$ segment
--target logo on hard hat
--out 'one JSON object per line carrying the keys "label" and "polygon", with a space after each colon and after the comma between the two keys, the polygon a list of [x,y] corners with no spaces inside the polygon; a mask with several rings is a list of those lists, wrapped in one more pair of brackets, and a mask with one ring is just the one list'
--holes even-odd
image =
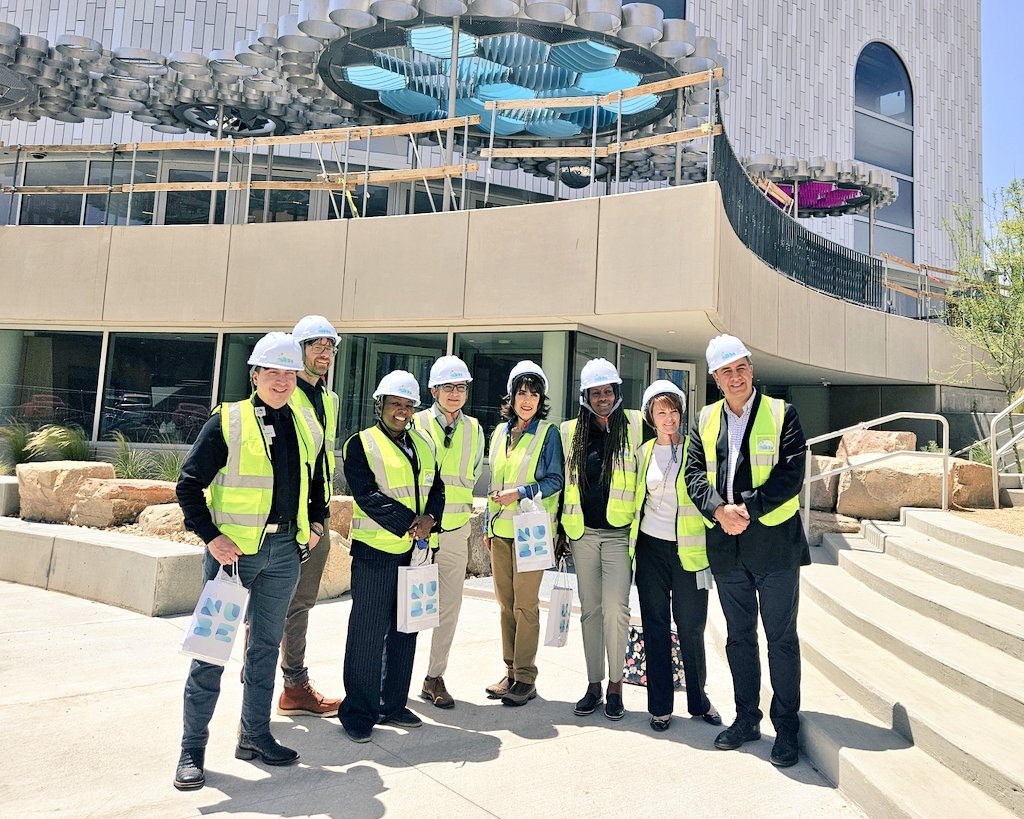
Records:
{"label": "logo on hard hat", "polygon": [[456,378],[462,374],[458,368],[452,368],[449,372],[449,377]]}

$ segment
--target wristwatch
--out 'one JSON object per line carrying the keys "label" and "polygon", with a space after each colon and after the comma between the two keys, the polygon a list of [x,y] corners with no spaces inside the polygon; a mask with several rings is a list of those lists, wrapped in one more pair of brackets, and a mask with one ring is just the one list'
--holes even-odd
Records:
{"label": "wristwatch", "polygon": [[324,528],[322,524],[318,523],[311,523],[309,529],[319,537],[322,537],[324,534]]}

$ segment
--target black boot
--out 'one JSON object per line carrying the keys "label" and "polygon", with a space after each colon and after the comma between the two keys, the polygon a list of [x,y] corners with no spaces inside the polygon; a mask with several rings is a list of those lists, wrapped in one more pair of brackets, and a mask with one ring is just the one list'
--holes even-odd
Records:
{"label": "black boot", "polygon": [[277,766],[289,765],[297,761],[300,756],[297,752],[282,745],[268,732],[257,736],[250,736],[242,734],[239,738],[235,753],[236,758],[246,760],[260,759],[268,765]]}
{"label": "black boot", "polygon": [[205,748],[182,748],[177,767],[174,782],[174,787],[179,790],[192,790],[202,788],[205,784],[204,762]]}

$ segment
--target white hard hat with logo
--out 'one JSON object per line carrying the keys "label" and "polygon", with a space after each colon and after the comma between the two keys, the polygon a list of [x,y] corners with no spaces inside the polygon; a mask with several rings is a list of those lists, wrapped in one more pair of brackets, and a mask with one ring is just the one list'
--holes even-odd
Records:
{"label": "white hard hat with logo", "polygon": [[473,380],[465,363],[455,355],[446,355],[437,359],[431,367],[428,384],[429,389],[447,383],[464,382],[468,383]]}
{"label": "white hard hat with logo", "polygon": [[511,395],[513,385],[516,379],[524,375],[535,375],[542,381],[544,395],[548,394],[548,381],[541,367],[532,361],[528,360],[524,360],[516,364],[511,371],[508,378],[506,390],[507,394]]}
{"label": "white hard hat with logo", "polygon": [[648,422],[654,424],[649,413],[650,406],[654,399],[661,395],[670,394],[676,396],[679,400],[683,411],[685,412],[686,404],[686,395],[677,385],[670,381],[664,379],[660,379],[653,382],[644,392],[641,407],[641,412],[643,416]]}
{"label": "white hard hat with logo", "polygon": [[374,400],[388,395],[411,400],[417,407],[420,403],[420,390],[418,382],[412,374],[403,370],[395,370],[382,377],[373,395]]}
{"label": "white hard hat with logo", "polygon": [[615,366],[603,357],[588,361],[581,370],[581,376],[580,391],[584,392],[593,387],[615,384],[622,384],[622,380]]}
{"label": "white hard hat with logo", "polygon": [[272,332],[265,335],[256,343],[248,360],[248,365],[276,369],[299,371],[303,370],[303,355],[300,347],[294,340],[292,334],[281,332]]}
{"label": "white hard hat with logo", "polygon": [[740,339],[734,336],[722,334],[714,338],[709,342],[706,352],[706,358],[709,371],[713,372],[722,367],[741,359],[750,357],[751,353]]}
{"label": "white hard hat with logo", "polygon": [[295,342],[301,344],[312,339],[323,338],[329,338],[336,346],[341,338],[335,329],[325,317],[317,315],[308,315],[300,319],[296,324],[292,332]]}

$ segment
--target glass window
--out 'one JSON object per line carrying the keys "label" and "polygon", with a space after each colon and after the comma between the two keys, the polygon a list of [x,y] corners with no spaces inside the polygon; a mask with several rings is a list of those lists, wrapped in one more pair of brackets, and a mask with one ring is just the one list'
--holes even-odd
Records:
{"label": "glass window", "polygon": [[[17,218],[17,213],[13,208],[13,195],[0,192],[0,225],[10,224],[15,222]],[[14,163],[4,163],[0,165],[0,188],[9,187],[14,186],[14,171],[15,167]]]}
{"label": "glass window", "polygon": [[172,334],[112,333],[110,336],[101,424],[101,439],[119,430],[131,441],[192,443],[209,416],[216,338],[215,334]]}
{"label": "glass window", "polygon": [[[250,223],[307,221],[308,217],[310,196],[310,190],[252,190],[249,195],[248,215]],[[278,181],[302,181],[301,177],[290,175],[282,175],[275,172],[272,178]],[[266,173],[254,173],[252,177],[253,181],[262,181],[266,179]],[[244,190],[239,192],[243,198],[246,194]],[[267,215],[264,221],[265,209]]]}
{"label": "glass window", "polygon": [[[414,200],[412,213],[418,214],[429,213],[442,210],[442,192],[433,190],[429,196],[426,191],[422,190],[418,185],[414,190]],[[433,209],[431,206],[431,200],[433,203]]]}
{"label": "glass window", "polygon": [[644,391],[650,382],[651,364],[651,353],[622,344],[621,348],[618,369],[623,381],[622,389],[624,406],[631,408],[640,408]]}
{"label": "glass window", "polygon": [[[92,160],[89,170],[89,184],[107,184],[118,185],[152,183],[157,182],[158,163],[154,161],[136,162],[133,181],[131,157],[115,160],[112,174],[110,161]],[[108,199],[107,194],[90,194],[86,196],[85,225],[127,225],[129,193],[112,194]],[[136,192],[131,195],[131,225],[149,225],[153,223],[155,194],[151,192]]]}
{"label": "glass window", "polygon": [[[208,224],[209,218],[211,191],[174,191],[166,193],[164,224],[169,225],[196,224]],[[168,182],[210,182],[212,178],[212,169],[195,169],[171,168],[168,174]],[[224,220],[224,207],[225,197],[223,191],[216,191],[215,224],[222,224]],[[218,173],[219,181],[226,181],[228,176],[224,169]]]}
{"label": "glass window", "polygon": [[[874,246],[873,250],[875,255],[884,252],[897,256],[908,261],[914,261],[914,233],[886,227],[876,222],[874,229]],[[855,250],[867,253],[869,244],[869,224],[868,220],[857,218],[855,222]]]}
{"label": "glass window", "polygon": [[878,41],[866,45],[858,59],[855,74],[855,106],[913,125],[913,96],[909,75],[903,63],[892,49]]}
{"label": "glass window", "polygon": [[[82,204],[83,196],[79,194],[39,194],[22,196],[21,211],[19,222],[23,225],[80,225],[82,216]],[[86,161],[37,161],[26,163],[25,168],[24,185],[29,186],[70,185],[83,185],[85,181]]]}
{"label": "glass window", "polygon": [[86,430],[91,437],[95,407],[102,338],[101,333],[0,330],[0,423],[7,420],[26,423],[34,427],[52,423],[78,426]]}
{"label": "glass window", "polygon": [[913,176],[913,131],[901,126],[861,112],[855,112],[855,159],[909,176]]}
{"label": "glass window", "polygon": [[[506,392],[508,375],[514,365],[525,358],[540,364],[549,380],[549,398],[551,410],[548,420],[556,422],[566,418],[566,385],[569,380],[568,369],[568,350],[570,333],[566,331],[525,331],[521,332],[472,332],[454,335],[454,353],[466,362],[474,378],[465,412],[478,418],[488,434],[499,424],[501,401]],[[575,416],[578,410],[573,409],[570,415]]]}
{"label": "glass window", "polygon": [[[338,192],[334,193],[335,202],[343,218],[351,218],[355,216],[366,216],[370,217],[387,215],[389,190],[387,186],[378,186],[370,185],[365,208],[363,198],[364,186],[359,186],[354,189],[350,198]],[[330,192],[324,192],[325,200],[327,204],[327,219],[336,219],[334,208],[330,201]],[[354,177],[357,173],[353,172],[349,174]]]}
{"label": "glass window", "polygon": [[425,333],[417,334],[382,333],[378,334],[342,334],[335,363],[335,389],[340,397],[340,438],[343,442],[350,435],[374,423],[374,403],[372,395],[381,377],[392,370],[401,369],[411,372],[420,384],[421,399],[425,405],[429,405],[430,395],[427,387],[430,367],[437,358],[445,353],[447,342],[446,333]]}
{"label": "glass window", "polygon": [[653,4],[661,8],[665,18],[685,19],[686,9],[686,4],[685,0],[653,0]]}
{"label": "glass window", "polygon": [[890,205],[875,211],[875,219],[908,228],[914,228],[914,186],[912,182],[894,176],[897,185],[898,195],[897,199]]}
{"label": "glass window", "polygon": [[218,402],[230,402],[244,400],[251,395],[252,389],[249,371],[248,359],[256,342],[265,334],[261,333],[232,333],[224,336],[221,360]]}
{"label": "glass window", "polygon": [[578,413],[578,401],[580,394],[580,374],[583,367],[587,362],[595,358],[604,358],[611,362],[615,363],[617,345],[614,341],[610,341],[593,336],[583,332],[574,332],[573,337],[573,364],[571,372],[572,384],[569,394],[569,405],[566,409],[566,417],[575,417]]}

